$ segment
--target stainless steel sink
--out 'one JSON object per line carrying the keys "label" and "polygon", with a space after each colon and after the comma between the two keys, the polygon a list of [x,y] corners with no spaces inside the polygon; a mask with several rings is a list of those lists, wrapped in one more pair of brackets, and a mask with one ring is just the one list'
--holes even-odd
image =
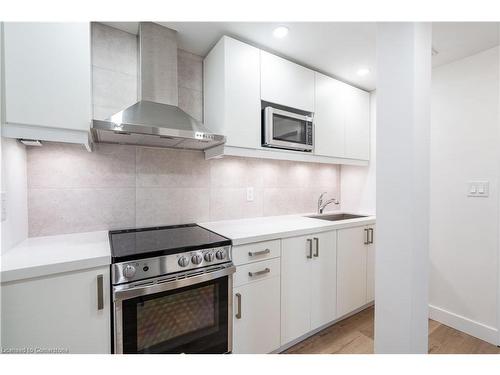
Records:
{"label": "stainless steel sink", "polygon": [[350,219],[363,218],[367,216],[342,213],[337,213],[339,214],[326,214],[316,215],[306,216],[306,217],[319,219],[323,220],[334,221],[346,220]]}

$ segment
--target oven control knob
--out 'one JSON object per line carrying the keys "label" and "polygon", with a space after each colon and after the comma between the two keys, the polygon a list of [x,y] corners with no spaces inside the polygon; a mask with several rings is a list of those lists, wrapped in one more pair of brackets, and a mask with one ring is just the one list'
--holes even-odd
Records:
{"label": "oven control knob", "polygon": [[212,262],[213,261],[215,256],[214,253],[206,253],[204,256],[205,261],[210,262]]}
{"label": "oven control knob", "polygon": [[191,261],[192,263],[197,265],[201,263],[203,261],[203,257],[201,255],[197,254],[192,256]]}
{"label": "oven control knob", "polygon": [[223,260],[226,256],[225,252],[222,250],[218,250],[216,253],[216,258],[219,260]]}
{"label": "oven control knob", "polygon": [[183,267],[187,267],[185,266],[189,265],[189,261],[188,257],[184,256],[183,256],[179,258],[178,262],[179,266]]}
{"label": "oven control knob", "polygon": [[132,278],[136,273],[136,270],[134,266],[132,265],[128,265],[123,269],[123,273],[124,277],[128,278]]}

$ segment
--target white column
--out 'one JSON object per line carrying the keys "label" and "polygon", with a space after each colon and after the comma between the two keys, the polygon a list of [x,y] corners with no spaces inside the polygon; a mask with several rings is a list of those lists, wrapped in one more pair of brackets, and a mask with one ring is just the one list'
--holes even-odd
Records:
{"label": "white column", "polygon": [[431,25],[423,23],[379,23],[377,29],[377,201],[376,300],[375,313],[375,353],[427,353],[428,343],[428,286],[429,212],[429,144],[430,122],[431,54]]}

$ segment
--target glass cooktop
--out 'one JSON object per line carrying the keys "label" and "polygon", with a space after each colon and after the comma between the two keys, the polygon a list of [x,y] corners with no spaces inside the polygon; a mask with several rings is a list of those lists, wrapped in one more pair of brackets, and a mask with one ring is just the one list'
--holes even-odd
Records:
{"label": "glass cooktop", "polygon": [[111,248],[112,262],[116,263],[131,260],[147,258],[164,255],[173,254],[207,248],[231,245],[231,241],[224,237],[199,226],[196,224],[186,224],[181,225],[109,231]]}

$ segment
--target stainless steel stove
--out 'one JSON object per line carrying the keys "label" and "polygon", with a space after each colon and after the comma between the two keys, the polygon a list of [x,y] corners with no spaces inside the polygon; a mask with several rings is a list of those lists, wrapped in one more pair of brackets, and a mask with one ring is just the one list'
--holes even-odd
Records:
{"label": "stainless steel stove", "polygon": [[235,270],[232,261],[230,240],[195,224],[125,230],[109,231],[112,257],[111,275],[113,297],[114,353],[230,353],[232,348],[232,275]]}

